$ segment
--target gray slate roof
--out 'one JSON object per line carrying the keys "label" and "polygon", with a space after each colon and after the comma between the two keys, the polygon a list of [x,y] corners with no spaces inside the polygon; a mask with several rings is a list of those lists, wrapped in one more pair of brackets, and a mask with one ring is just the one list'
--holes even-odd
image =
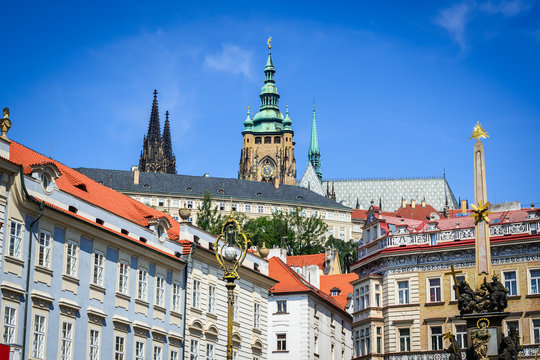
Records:
{"label": "gray slate roof", "polygon": [[296,206],[309,206],[353,211],[351,209],[305,188],[298,186],[280,184],[277,190],[272,183],[268,183],[230,178],[224,178],[171,174],[139,172],[139,184],[133,184],[133,171],[86,168],[77,168],[76,170],[94,180],[121,192],[127,192],[152,195],[152,194],[175,195],[185,197],[202,197],[208,189],[212,198],[217,199],[250,200],[257,202],[269,202],[286,203]]}
{"label": "gray slate roof", "polygon": [[326,194],[322,186],[322,184],[315,171],[311,163],[309,163],[300,182],[298,185],[302,187],[307,188],[316,193],[323,196]]}

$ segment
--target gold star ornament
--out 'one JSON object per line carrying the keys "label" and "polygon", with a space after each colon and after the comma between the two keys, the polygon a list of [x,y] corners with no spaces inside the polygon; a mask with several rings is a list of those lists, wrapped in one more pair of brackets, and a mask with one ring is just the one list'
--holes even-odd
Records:
{"label": "gold star ornament", "polygon": [[477,123],[473,128],[473,132],[470,137],[469,140],[474,139],[478,139],[485,138],[489,137],[489,136],[482,127],[478,121]]}
{"label": "gold star ornament", "polygon": [[490,205],[489,201],[485,204],[481,201],[480,200],[478,204],[471,204],[471,207],[474,213],[469,216],[473,216],[475,219],[475,225],[479,223],[480,221],[484,221],[487,223],[491,222],[488,216],[488,215],[492,213],[493,212],[488,211]]}

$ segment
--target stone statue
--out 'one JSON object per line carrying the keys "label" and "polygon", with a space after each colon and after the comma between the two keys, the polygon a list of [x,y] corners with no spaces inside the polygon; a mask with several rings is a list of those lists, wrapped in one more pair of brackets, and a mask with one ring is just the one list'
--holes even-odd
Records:
{"label": "stone statue", "polygon": [[474,350],[479,360],[488,360],[487,350],[487,346],[489,342],[491,336],[488,330],[489,322],[485,317],[477,321],[477,327],[471,331],[471,337],[473,345]]}
{"label": "stone statue", "polygon": [[450,354],[448,360],[462,360],[461,350],[460,346],[456,341],[455,335],[454,335],[449,332],[444,335],[445,338],[449,339],[450,344],[449,344],[448,348],[445,349],[445,353],[446,352]]}
{"label": "stone statue", "polygon": [[475,295],[475,300],[476,304],[475,307],[476,311],[481,313],[484,312],[489,312],[491,309],[491,297],[486,285],[485,281],[476,292]]}
{"label": "stone statue", "polygon": [[491,301],[490,307],[490,311],[496,311],[500,312],[504,310],[507,306],[508,298],[508,291],[504,286],[498,279],[497,275],[492,275],[492,282],[488,283],[485,277],[483,283],[487,289],[490,295]]}
{"label": "stone statue", "polygon": [[503,337],[499,347],[499,360],[517,360],[519,352],[519,336],[515,328],[511,328],[508,336]]}
{"label": "stone statue", "polygon": [[5,138],[7,138],[7,133],[11,127],[11,122],[9,118],[9,107],[8,109],[7,107],[3,109],[3,117],[0,121],[0,130],[2,135],[1,136]]}
{"label": "stone statue", "polygon": [[454,290],[459,289],[458,308],[461,315],[471,313],[474,311],[476,303],[475,300],[475,294],[469,284],[465,281],[460,281],[458,284],[453,286]]}

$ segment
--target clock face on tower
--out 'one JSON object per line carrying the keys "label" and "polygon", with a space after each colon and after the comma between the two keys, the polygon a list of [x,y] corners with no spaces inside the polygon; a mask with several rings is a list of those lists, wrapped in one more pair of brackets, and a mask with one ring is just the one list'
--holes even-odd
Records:
{"label": "clock face on tower", "polygon": [[266,179],[271,179],[274,175],[274,170],[273,166],[269,164],[265,164],[261,169],[262,177]]}

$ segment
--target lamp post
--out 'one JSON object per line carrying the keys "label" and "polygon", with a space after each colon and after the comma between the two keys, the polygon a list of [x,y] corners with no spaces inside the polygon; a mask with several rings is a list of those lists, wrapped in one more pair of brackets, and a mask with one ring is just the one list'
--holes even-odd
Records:
{"label": "lamp post", "polygon": [[217,236],[214,248],[216,253],[216,257],[224,273],[223,279],[228,292],[228,316],[227,327],[228,331],[227,336],[227,360],[232,360],[233,352],[232,331],[233,333],[233,316],[234,296],[235,280],[240,278],[238,271],[239,266],[242,264],[247,254],[249,242],[250,242],[242,231],[239,223],[234,219],[231,209],[231,214],[221,227],[221,234]]}

